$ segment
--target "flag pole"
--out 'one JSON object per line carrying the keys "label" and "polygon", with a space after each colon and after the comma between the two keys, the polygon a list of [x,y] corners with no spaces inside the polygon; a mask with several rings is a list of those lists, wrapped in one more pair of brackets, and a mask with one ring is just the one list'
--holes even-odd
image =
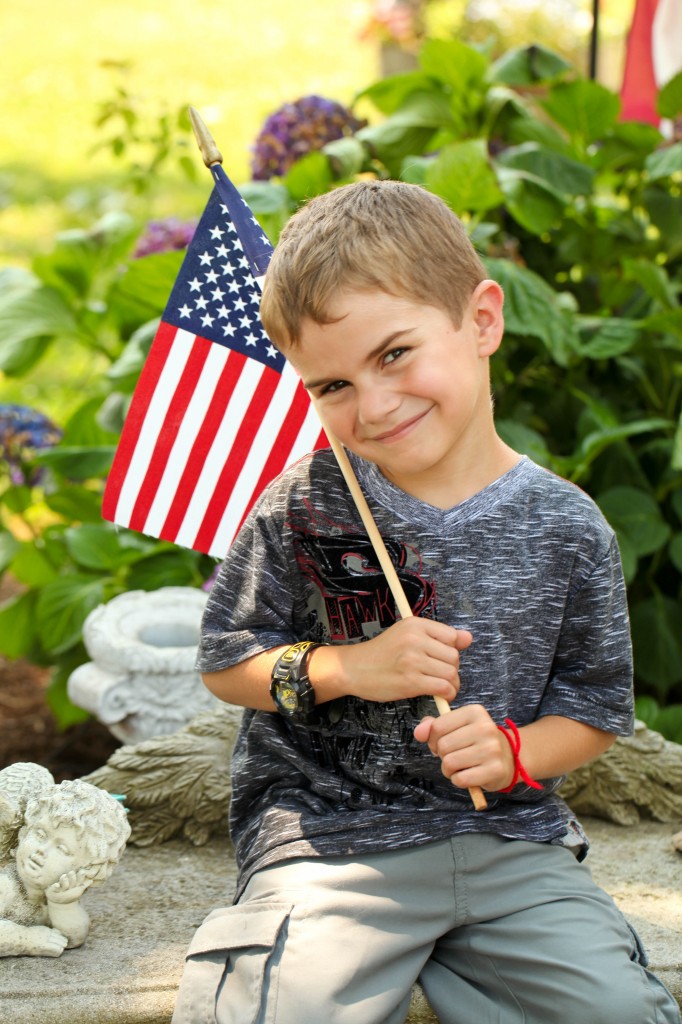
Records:
{"label": "flag pole", "polygon": [[[413,613],[406,595],[373,517],[344,447],[330,431],[326,425],[315,398],[311,394],[311,401],[316,411],[355,503],[387,581],[401,618],[413,617]],[[469,787],[469,793],[476,810],[485,810],[488,804],[481,787]],[[442,696],[434,695],[434,699],[439,715],[447,714],[451,709],[449,703]]]}
{"label": "flag pole", "polygon": [[215,163],[222,164],[223,158],[221,153],[208,129],[197,111],[193,106],[188,107],[191,124],[194,132],[198,147],[201,153],[205,166],[210,169]]}
{"label": "flag pole", "polygon": [[[312,404],[329,441],[347,485],[355,503],[387,581],[401,618],[411,617],[413,613],[384,543],[343,446],[327,429],[315,399],[310,395]],[[189,115],[195,137],[205,165],[209,169],[216,164],[222,164],[222,155],[206,126],[196,109],[190,106]],[[487,802],[481,787],[473,787],[468,790],[476,810],[483,810],[487,808]],[[452,710],[443,697],[433,696],[440,716]]]}

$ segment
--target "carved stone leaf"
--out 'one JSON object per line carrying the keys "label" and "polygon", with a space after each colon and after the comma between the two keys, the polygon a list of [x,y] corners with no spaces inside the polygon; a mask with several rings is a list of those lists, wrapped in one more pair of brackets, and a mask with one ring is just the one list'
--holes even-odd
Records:
{"label": "carved stone leaf", "polygon": [[130,842],[137,846],[142,847],[165,842],[171,839],[179,833],[183,826],[183,822],[171,814],[168,808],[159,808],[141,813],[130,812],[129,819],[132,832]]}

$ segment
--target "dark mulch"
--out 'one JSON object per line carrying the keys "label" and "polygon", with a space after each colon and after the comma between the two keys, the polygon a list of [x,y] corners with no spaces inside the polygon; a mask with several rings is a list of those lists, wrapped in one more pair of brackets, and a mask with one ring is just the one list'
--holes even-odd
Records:
{"label": "dark mulch", "polygon": [[0,769],[18,761],[28,761],[40,764],[50,770],[57,782],[84,776],[104,764],[112,753],[120,744],[102,724],[93,719],[70,727],[63,732],[58,729],[45,697],[50,672],[23,661],[10,662],[0,658]]}

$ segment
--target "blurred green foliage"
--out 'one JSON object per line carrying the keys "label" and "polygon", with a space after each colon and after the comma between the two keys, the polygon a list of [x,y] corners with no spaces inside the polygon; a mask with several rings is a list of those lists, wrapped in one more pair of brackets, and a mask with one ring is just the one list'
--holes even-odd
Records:
{"label": "blurred green foliage", "polygon": [[[682,314],[678,303],[682,279],[682,143],[667,144],[653,126],[618,121],[619,100],[610,90],[577,74],[565,59],[539,45],[512,50],[493,62],[484,51],[454,40],[432,39],[422,47],[417,70],[378,81],[358,95],[358,101],[376,112],[369,125],[301,158],[282,179],[243,184],[242,192],[274,242],[296,206],[315,195],[366,174],[418,182],[442,196],[467,225],[491,273],[505,288],[506,337],[491,366],[499,432],[512,446],[584,488],[595,498],[618,534],[628,587],[635,655],[636,688],[643,717],[670,737],[682,739],[682,596]],[[31,273],[8,268],[0,278],[0,370],[22,379],[51,354],[80,347],[93,362],[93,386],[87,401],[73,411],[59,446],[34,458],[50,472],[38,486],[19,488],[0,483],[0,564],[23,584],[26,592],[0,609],[0,652],[56,665],[59,685],[84,655],[78,632],[89,609],[125,589],[200,582],[211,572],[210,560],[103,524],[98,510],[103,484],[126,406],[178,268],[181,254],[171,252],[130,259],[136,232],[128,218],[118,214],[90,229],[60,236],[52,253],[35,260]],[[682,75],[660,93],[668,117],[682,111]]]}

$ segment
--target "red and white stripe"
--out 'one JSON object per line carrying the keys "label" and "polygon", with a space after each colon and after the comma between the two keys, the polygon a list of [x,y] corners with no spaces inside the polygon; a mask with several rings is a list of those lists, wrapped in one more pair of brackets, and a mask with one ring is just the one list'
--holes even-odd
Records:
{"label": "red and white stripe", "polygon": [[102,515],[119,525],[219,557],[225,555],[246,515],[266,485],[287,467],[312,450],[327,445],[320,423],[298,376],[287,362],[281,374],[263,364],[201,337],[162,322],[140,376],[107,485]]}

